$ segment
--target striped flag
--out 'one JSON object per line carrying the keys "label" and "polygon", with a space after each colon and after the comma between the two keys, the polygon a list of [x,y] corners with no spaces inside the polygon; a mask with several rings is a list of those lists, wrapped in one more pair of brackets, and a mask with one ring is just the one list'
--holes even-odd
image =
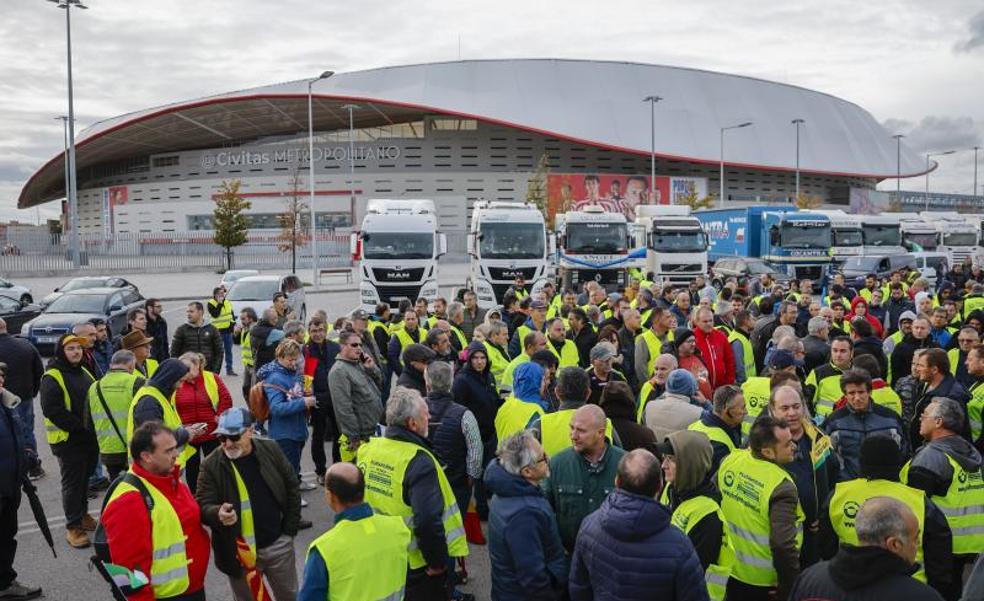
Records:
{"label": "striped flag", "polygon": [[251,549],[242,536],[238,536],[236,541],[237,551],[237,556],[245,572],[245,579],[251,592],[252,596],[255,601],[270,601],[272,598],[264,582],[262,573],[256,566],[256,553]]}

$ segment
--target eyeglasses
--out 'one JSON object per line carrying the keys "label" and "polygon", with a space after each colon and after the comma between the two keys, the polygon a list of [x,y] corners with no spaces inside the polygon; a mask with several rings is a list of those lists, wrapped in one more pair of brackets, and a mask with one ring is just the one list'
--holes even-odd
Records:
{"label": "eyeglasses", "polygon": [[241,439],[242,433],[234,435],[217,435],[216,438],[219,443],[223,444],[227,441],[235,443]]}

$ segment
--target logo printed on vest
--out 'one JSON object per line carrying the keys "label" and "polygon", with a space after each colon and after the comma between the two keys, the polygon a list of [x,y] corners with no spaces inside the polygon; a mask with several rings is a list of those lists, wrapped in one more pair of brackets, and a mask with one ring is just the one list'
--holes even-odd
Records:
{"label": "logo printed on vest", "polygon": [[858,503],[854,501],[848,501],[844,503],[842,511],[845,516],[851,520],[853,526],[853,520],[856,516],[860,508]]}

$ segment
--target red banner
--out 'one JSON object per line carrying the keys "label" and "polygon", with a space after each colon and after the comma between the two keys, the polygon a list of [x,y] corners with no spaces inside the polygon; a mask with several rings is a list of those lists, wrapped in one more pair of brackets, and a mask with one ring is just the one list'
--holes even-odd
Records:
{"label": "red banner", "polygon": [[650,176],[603,174],[549,174],[547,185],[547,217],[551,223],[555,214],[573,210],[580,210],[587,206],[594,205],[603,207],[606,211],[623,213],[629,221],[635,220],[635,207],[640,204],[669,204],[670,194],[670,178],[657,176],[655,184],[655,196],[650,185]]}

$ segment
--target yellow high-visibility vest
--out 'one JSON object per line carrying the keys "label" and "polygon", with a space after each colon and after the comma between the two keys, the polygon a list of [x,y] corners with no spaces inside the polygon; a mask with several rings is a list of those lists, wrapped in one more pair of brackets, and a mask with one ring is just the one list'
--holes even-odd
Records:
{"label": "yellow high-visibility vest", "polygon": [[[227,300],[223,300],[222,304],[219,310],[219,315],[211,320],[211,324],[218,330],[222,330],[230,328],[233,324],[233,308],[231,302]],[[213,308],[219,306],[218,301],[213,298],[208,300],[208,307]]]}
{"label": "yellow high-visibility vest", "polygon": [[[67,389],[63,376],[57,368],[53,367],[46,370],[42,377],[46,376],[54,379],[61,389],[63,394],[65,407],[70,412],[72,408],[72,400]],[[69,433],[59,428],[47,418],[45,418],[46,436],[49,444],[56,444],[64,442],[69,439]],[[82,371],[87,375],[90,380],[90,384],[96,380],[91,373],[85,367],[81,367]]]}

